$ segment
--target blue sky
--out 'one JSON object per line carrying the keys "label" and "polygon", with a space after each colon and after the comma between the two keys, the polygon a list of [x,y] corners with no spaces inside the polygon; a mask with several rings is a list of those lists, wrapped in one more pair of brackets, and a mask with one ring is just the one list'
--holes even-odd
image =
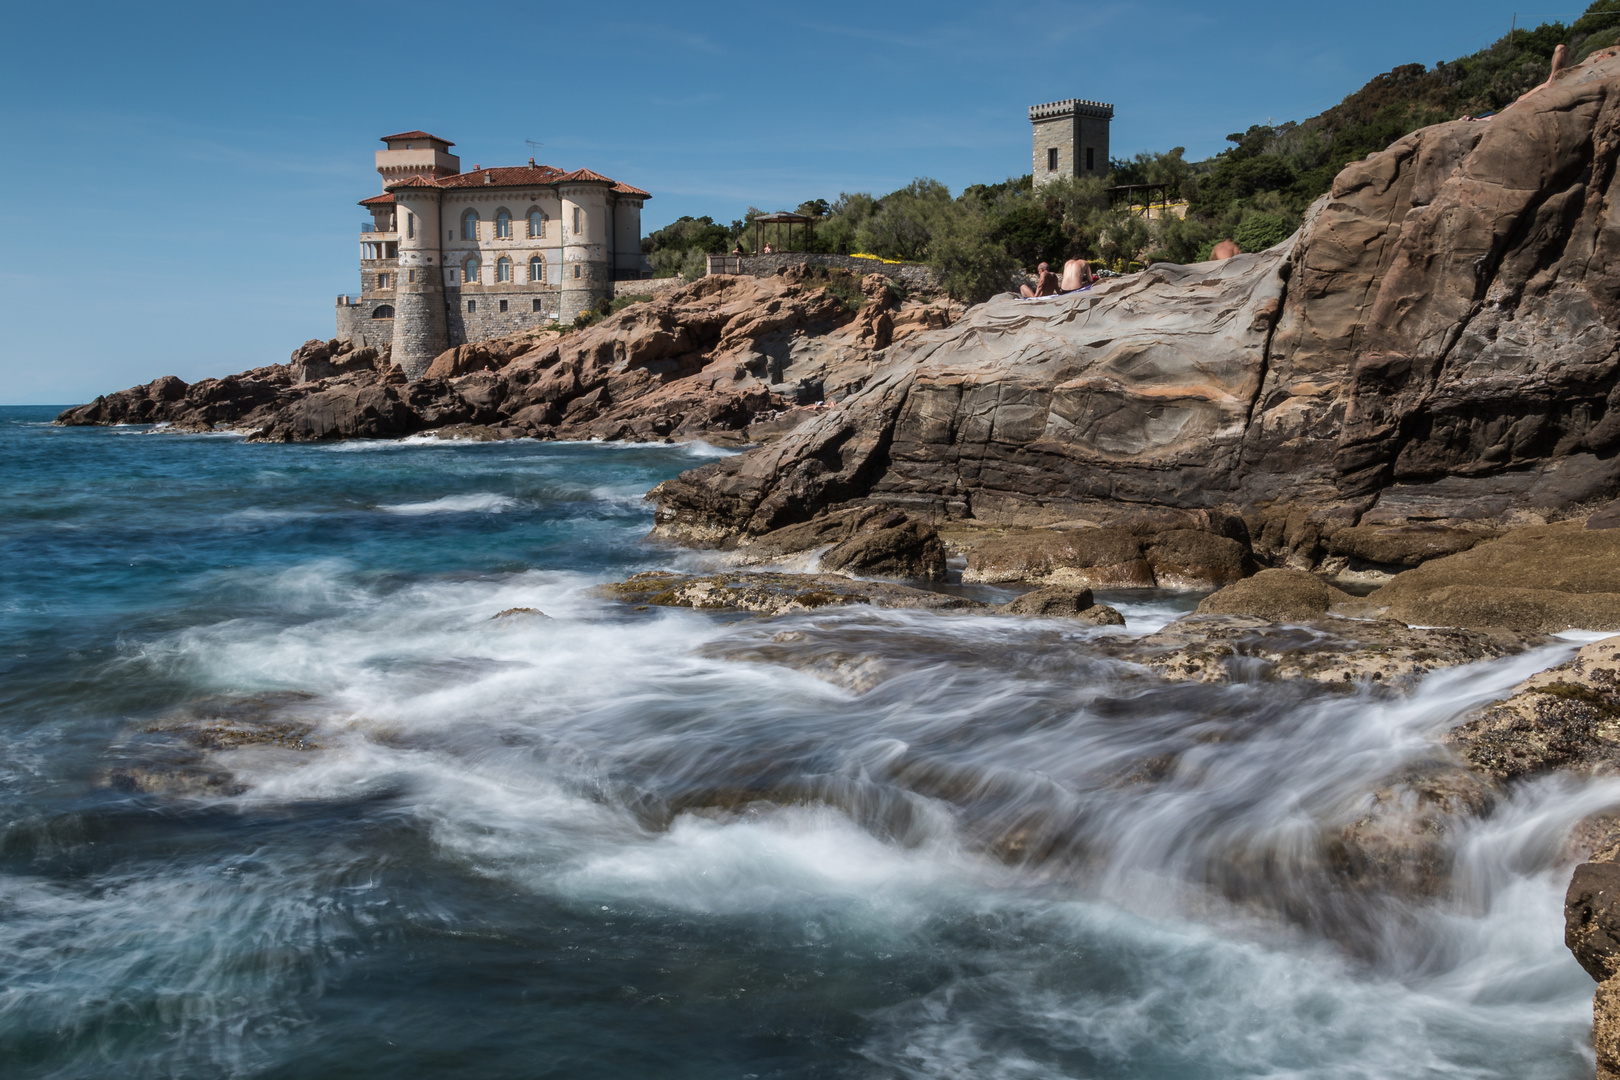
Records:
{"label": "blue sky", "polygon": [[[0,293],[0,402],[69,404],[171,372],[189,381],[283,360],[304,339],[332,335],[334,296],[358,290],[358,200],[381,190],[371,157],[380,134],[420,127],[455,141],[465,167],[537,160],[565,168],[588,167],[652,191],[643,222],[649,230],[685,214],[738,218],[749,204],[772,210],[847,191],[887,192],[922,174],[959,188],[1028,171],[1028,105],[1073,96],[1114,102],[1113,154],[1184,145],[1195,159],[1221,150],[1225,133],[1316,113],[1396,64],[1444,60],[1476,50],[1507,31],[1512,0],[1363,0],[1359,4],[1132,2],[989,4],[528,4],[329,3],[116,5],[93,2],[10,5],[0,75],[0,215],[9,244]],[[1578,14],[1579,1],[1564,11],[1517,14],[1521,25]]]}

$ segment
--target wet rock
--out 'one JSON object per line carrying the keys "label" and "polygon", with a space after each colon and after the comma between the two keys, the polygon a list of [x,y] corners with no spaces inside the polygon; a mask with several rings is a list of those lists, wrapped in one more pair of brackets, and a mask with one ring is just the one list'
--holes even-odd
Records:
{"label": "wet rock", "polygon": [[1097,625],[1125,626],[1124,616],[1112,607],[1096,604],[1091,590],[1061,586],[1048,586],[1024,594],[997,609],[1003,614],[1050,618],[1073,618]]}
{"label": "wet rock", "polygon": [[1571,660],[1531,676],[1504,698],[1445,734],[1444,739],[1474,770],[1502,782],[1562,769],[1613,774],[1620,771],[1620,636],[1585,645]]}
{"label": "wet rock", "polygon": [[1432,763],[1416,765],[1380,788],[1365,795],[1348,822],[1329,829],[1325,837],[1329,866],[1341,877],[1361,887],[1389,890],[1405,896],[1430,897],[1443,894],[1449,886],[1454,859],[1451,838],[1465,821],[1486,816],[1494,809],[1498,795],[1491,783],[1456,765]]}
{"label": "wet rock", "polygon": [[719,611],[745,611],[768,615],[804,612],[832,606],[867,604],[879,607],[966,611],[986,609],[986,605],[968,599],[885,582],[860,581],[831,574],[798,574],[763,572],[741,572],[729,574],[689,575],[663,571],[646,571],[624,581],[600,587],[600,594],[635,605],[682,607]]}
{"label": "wet rock", "polygon": [[920,580],[943,581],[946,576],[946,562],[944,548],[933,526],[899,512],[891,511],[865,523],[854,534],[825,553],[819,563],[823,570]]}
{"label": "wet rock", "polygon": [[385,384],[337,387],[312,393],[282,409],[248,437],[249,442],[311,442],[355,438],[377,438],[409,434],[419,428],[418,416],[402,398],[397,388]]}
{"label": "wet rock", "polygon": [[116,754],[121,760],[103,771],[99,779],[104,786],[126,793],[186,797],[229,797],[247,790],[232,764],[233,753],[290,751],[301,754],[323,748],[313,737],[315,726],[311,714],[316,696],[297,692],[282,692],[244,697],[219,696],[203,699],[128,734]]}
{"label": "wet rock", "polygon": [[1385,566],[1410,568],[1427,561],[1468,550],[1499,535],[1497,530],[1485,529],[1469,530],[1440,526],[1385,526],[1370,525],[1345,528],[1334,531],[1326,542],[1326,550],[1333,554],[1346,556]]}
{"label": "wet rock", "polygon": [[1203,600],[1197,610],[1197,614],[1250,616],[1274,622],[1309,622],[1323,618],[1334,604],[1352,600],[1351,595],[1329,585],[1313,574],[1299,570],[1266,569],[1252,577],[1227,586]]}
{"label": "wet rock", "polygon": [[1565,943],[1584,969],[1597,981],[1604,982],[1620,973],[1620,862],[1600,861],[1582,864],[1576,868],[1566,893],[1565,908]]}
{"label": "wet rock", "polygon": [[529,607],[516,607],[503,610],[491,617],[492,620],[513,619],[538,619],[548,621],[553,621],[546,614],[538,609]]}
{"label": "wet rock", "polygon": [[1474,627],[1500,626],[1523,631],[1554,632],[1569,629],[1620,630],[1620,530],[1587,530],[1573,521],[1515,530],[1461,553],[1431,561],[1404,573],[1366,598],[1369,607],[1410,623]]}
{"label": "wet rock", "polygon": [[1364,682],[1385,685],[1403,685],[1431,670],[1514,654],[1546,640],[1538,635],[1502,631],[1409,628],[1399,623],[1326,617],[1305,626],[1284,626],[1253,616],[1196,614],[1177,620],[1156,633],[1137,639],[1105,639],[1097,647],[1120,658],[1142,664],[1166,679],[1224,682],[1236,679],[1307,680],[1341,687]]}
{"label": "wet rock", "polygon": [[1144,554],[1142,538],[1123,528],[1015,531],[985,542],[970,551],[962,581],[993,583],[1021,581],[1056,584],[1074,587],[1150,587],[1155,584],[1152,569]]}

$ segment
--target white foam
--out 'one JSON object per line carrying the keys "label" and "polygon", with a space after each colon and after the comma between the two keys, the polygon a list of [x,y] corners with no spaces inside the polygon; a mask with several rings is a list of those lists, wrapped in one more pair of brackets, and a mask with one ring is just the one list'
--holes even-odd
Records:
{"label": "white foam", "polygon": [[519,505],[517,499],[494,493],[481,492],[446,496],[431,501],[377,506],[382,512],[401,515],[418,515],[460,513],[500,513]]}

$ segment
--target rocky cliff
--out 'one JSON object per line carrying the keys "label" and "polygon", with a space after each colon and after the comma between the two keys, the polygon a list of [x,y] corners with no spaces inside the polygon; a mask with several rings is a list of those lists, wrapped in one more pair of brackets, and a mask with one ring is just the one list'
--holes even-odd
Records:
{"label": "rocky cliff", "polygon": [[1615,332],[1620,326],[1620,220],[1613,209],[1620,142],[1620,59],[1594,59],[1488,121],[1459,121],[1426,128],[1345,169],[1293,239],[1269,251],[1196,267],[1163,265],[1078,295],[1037,300],[998,296],[948,329],[920,334],[891,350],[858,393],[775,444],[689,472],[657,490],[659,531],[673,538],[740,543],[851,501],[883,502],[934,518],[1002,526],[1099,525],[1146,508],[1241,513],[1266,560],[1309,566],[1334,553],[1333,536],[1349,528],[1467,531],[1554,519],[1620,493],[1620,397]]}
{"label": "rocky cliff", "polygon": [[811,414],[802,408],[859,387],[890,344],[924,329],[947,325],[948,311],[927,294],[909,294],[882,276],[800,266],[763,278],[721,276],[702,279],[578,330],[539,332],[447,350],[414,382],[374,348],[355,349],[344,341],[309,341],[285,363],[190,385],[171,375],[61,413],[61,424],[165,423],[181,430],[237,430],[255,441],[293,442],[401,436],[431,429],[465,437],[597,438],[638,440],[706,438],[758,441],[787,430]]}

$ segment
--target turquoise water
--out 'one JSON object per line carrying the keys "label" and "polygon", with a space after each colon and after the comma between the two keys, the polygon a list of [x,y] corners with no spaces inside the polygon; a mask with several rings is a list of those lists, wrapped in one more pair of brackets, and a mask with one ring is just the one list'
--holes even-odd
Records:
{"label": "turquoise water", "polygon": [[[1348,887],[1324,866],[1318,831],[1390,772],[1432,754],[1436,731],[1571,647],[1431,678],[1408,700],[1264,685],[1157,687],[1097,652],[1098,632],[1009,619],[850,610],[768,621],[613,606],[589,587],[644,568],[703,565],[704,556],[648,547],[646,489],[717,452],[700,447],[418,442],[254,447],[230,438],[48,426],[53,409],[0,409],[0,725],[0,1063],[8,1077],[1575,1077],[1589,1074],[1589,981],[1561,946],[1562,838],[1579,817],[1620,800],[1613,782],[1532,786],[1454,838],[1455,886],[1444,898],[1416,901]],[[250,715],[299,727],[315,750],[271,745],[198,751],[162,731],[174,721]],[[1186,602],[1122,596],[1132,633],[1163,623]],[[491,617],[524,606],[549,617]],[[1169,760],[1149,783],[1140,763]]]}

